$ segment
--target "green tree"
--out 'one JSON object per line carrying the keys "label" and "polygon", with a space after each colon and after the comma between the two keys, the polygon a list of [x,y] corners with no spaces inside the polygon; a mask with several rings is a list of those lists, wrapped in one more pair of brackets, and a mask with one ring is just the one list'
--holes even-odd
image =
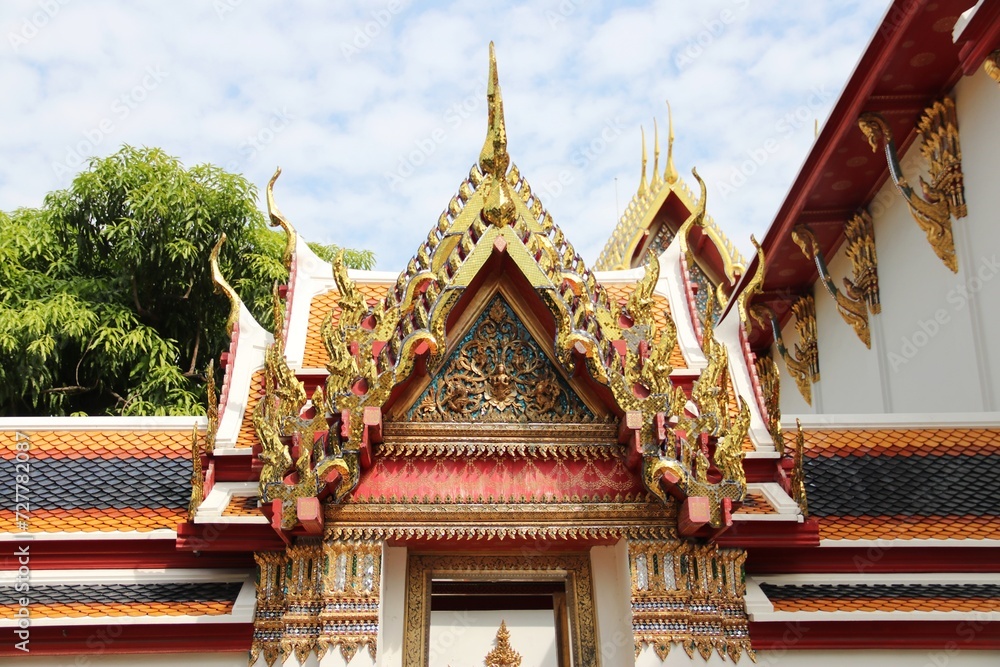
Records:
{"label": "green tree", "polygon": [[[20,209],[8,214],[0,212],[0,415],[121,414],[130,415],[199,414],[205,410],[204,370],[229,342],[224,323],[229,309],[224,297],[215,293],[208,265],[210,249],[223,231],[228,238],[221,255],[222,271],[261,324],[272,330],[271,292],[274,281],[288,280],[282,260],[286,236],[268,227],[256,204],[256,188],[244,178],[208,164],[188,168],[159,149],[124,147],[116,155],[90,161],[89,169],[76,177],[69,189],[49,193],[40,209]],[[345,251],[347,265],[369,269],[375,261],[369,251]],[[335,246],[309,244],[316,253],[328,261],[340,250]]]}

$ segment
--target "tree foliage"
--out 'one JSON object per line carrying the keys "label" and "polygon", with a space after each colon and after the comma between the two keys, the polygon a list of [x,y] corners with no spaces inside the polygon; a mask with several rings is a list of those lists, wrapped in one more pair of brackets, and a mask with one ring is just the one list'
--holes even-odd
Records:
{"label": "tree foliage", "polygon": [[[256,188],[244,178],[208,164],[188,169],[159,149],[124,147],[117,154],[93,161],[68,189],[49,193],[41,208],[0,213],[0,415],[110,414],[135,415],[198,414],[205,410],[204,370],[228,343],[225,321],[229,308],[224,297],[215,293],[208,265],[210,248],[224,231],[228,238],[221,255],[222,271],[263,326],[272,329],[271,291],[274,281],[288,280],[282,260],[286,236],[269,228],[256,205]],[[374,255],[363,251],[345,251],[347,265],[370,269]],[[327,261],[339,251],[336,246],[309,245]]]}

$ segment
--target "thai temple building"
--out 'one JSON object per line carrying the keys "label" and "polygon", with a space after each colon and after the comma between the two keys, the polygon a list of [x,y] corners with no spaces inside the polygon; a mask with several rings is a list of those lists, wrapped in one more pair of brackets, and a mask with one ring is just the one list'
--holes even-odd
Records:
{"label": "thai temple building", "polygon": [[0,660],[23,665],[264,665],[608,667],[667,665],[999,665],[1000,647],[1000,190],[995,177],[1000,145],[1000,1],[895,0],[871,40],[762,241],[744,259],[710,217],[705,183],[675,167],[671,126],[663,162],[657,137],[635,194],[596,262],[585,261],[571,245],[572,221],[554,220],[513,161],[518,138],[507,134],[501,88],[491,47],[483,149],[406,266],[393,271],[357,271],[319,260],[274,203],[277,172],[267,187],[269,218],[287,234],[288,283],[275,292],[276,331],[260,327],[212,259],[216,285],[229,296],[231,341],[205,418],[13,418],[0,420],[0,449],[8,469],[32,489],[29,507],[7,486],[2,519],[4,614]]}

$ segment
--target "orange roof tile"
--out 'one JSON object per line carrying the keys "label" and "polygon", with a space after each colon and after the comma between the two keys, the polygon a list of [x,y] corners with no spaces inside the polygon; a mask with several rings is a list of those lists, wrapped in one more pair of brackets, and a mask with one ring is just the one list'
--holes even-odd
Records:
{"label": "orange roof tile", "polygon": [[806,455],[830,457],[847,456],[904,456],[933,454],[967,455],[1000,453],[1000,429],[974,428],[864,429],[855,428],[843,430],[824,429],[806,430]]}
{"label": "orange roof tile", "polygon": [[748,491],[741,507],[734,514],[776,514],[774,507],[769,502],[762,492],[756,491]]}
{"label": "orange roof tile", "polygon": [[240,448],[254,448],[259,442],[253,423],[253,412],[257,404],[264,393],[263,383],[264,375],[264,369],[255,372],[251,379],[249,392],[235,447]]}
{"label": "orange roof tile", "polygon": [[964,539],[969,540],[1000,539],[1000,516],[831,516],[818,518],[820,539],[843,540],[898,539],[902,540],[919,539]]}
{"label": "orange roof tile", "polygon": [[[177,525],[187,520],[187,508],[150,508],[116,509],[76,508],[74,509],[35,509],[26,514],[28,533],[68,532],[98,532],[131,531],[145,532],[157,529],[176,529]],[[15,512],[7,509],[0,509],[0,532],[18,533]]]}
{"label": "orange roof tile", "polygon": [[[191,442],[191,428],[174,430],[136,431],[119,430],[99,431],[66,430],[60,431],[25,431],[30,443],[28,453],[31,459],[51,458],[55,459],[78,458],[96,459],[147,458],[189,458]],[[0,459],[12,459],[17,452],[14,445],[16,436],[14,431],[2,431],[0,435]],[[198,434],[203,444],[205,436],[204,430]]]}
{"label": "orange roof tile", "polygon": [[1000,611],[1000,599],[989,598],[874,598],[813,598],[775,599],[771,600],[775,611],[789,612],[794,611],[822,612],[845,611],[878,611],[887,612],[898,611],[902,612],[923,611],[950,611],[979,612]]}
{"label": "orange roof tile", "polygon": [[222,514],[224,516],[261,516],[260,509],[257,507],[258,497],[254,496],[247,497],[243,496],[231,496],[227,505]]}
{"label": "orange roof tile", "polygon": [[[183,602],[155,602],[107,603],[31,604],[30,611],[33,618],[53,618],[114,617],[179,616],[183,615],[200,616],[205,615],[209,616],[229,614],[232,610],[234,601],[212,600],[199,600]],[[16,605],[2,605],[12,618],[17,609]]]}

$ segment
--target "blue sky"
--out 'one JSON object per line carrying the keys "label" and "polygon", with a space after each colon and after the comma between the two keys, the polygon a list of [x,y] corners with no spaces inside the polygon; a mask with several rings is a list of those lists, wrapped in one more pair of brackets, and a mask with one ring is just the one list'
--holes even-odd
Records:
{"label": "blue sky", "polygon": [[585,259],[593,261],[638,184],[641,124],[651,144],[653,117],[659,118],[664,154],[668,97],[674,110],[675,164],[683,176],[695,165],[708,184],[708,211],[746,255],[750,233],[763,234],[812,143],[814,118],[822,124],[887,7],[887,0],[792,2],[739,0],[591,3],[569,0],[509,4],[387,1],[340,3],[228,0],[128,3],[121,0],[5,1],[0,9],[0,82],[6,98],[0,109],[0,210],[38,206],[47,191],[67,186],[88,157],[112,154],[123,144],[159,146],[189,165],[208,161],[243,173],[262,190],[277,164],[283,168],[275,199],[306,239],[375,250],[379,269],[400,270],[433,225],[478,156],[486,126],[485,89],[489,40],[495,40],[512,158]]}

